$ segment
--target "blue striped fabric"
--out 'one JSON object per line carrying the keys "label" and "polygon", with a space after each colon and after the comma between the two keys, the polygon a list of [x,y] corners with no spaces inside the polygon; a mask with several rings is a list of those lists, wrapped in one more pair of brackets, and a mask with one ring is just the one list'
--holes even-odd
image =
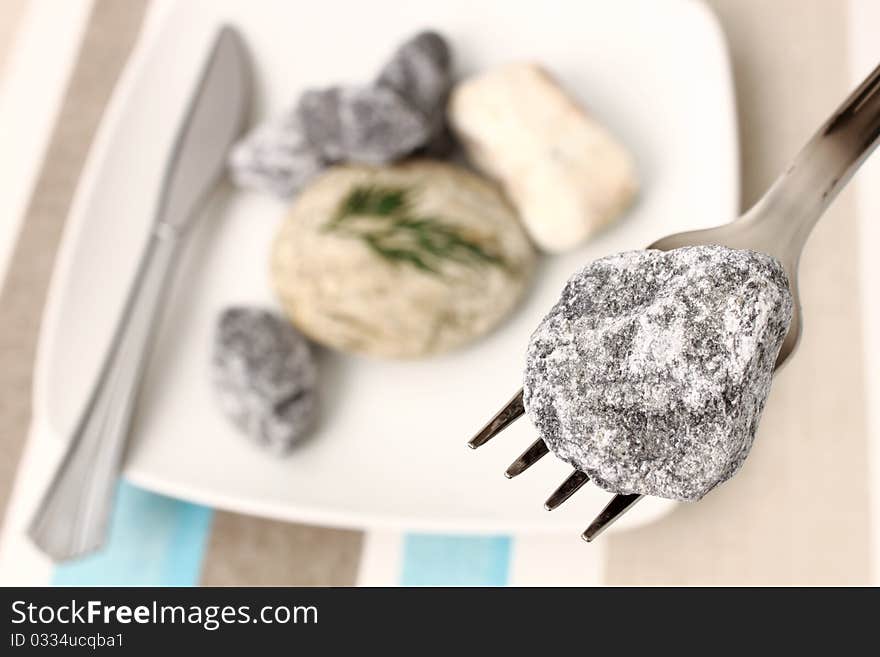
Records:
{"label": "blue striped fabric", "polygon": [[[80,560],[56,566],[52,584],[64,586],[198,586],[202,561],[207,545],[212,515],[210,508],[152,493],[123,482],[119,486],[107,544],[100,552]],[[505,586],[508,582],[512,539],[502,536],[451,536],[424,534],[407,534],[403,540],[400,584],[407,586]]]}
{"label": "blue striped fabric", "polygon": [[123,482],[119,486],[107,545],[99,552],[79,560],[57,566],[52,580],[54,585],[112,586],[119,585],[142,586],[193,586],[199,583],[201,565],[210,530],[212,509],[145,491]]}
{"label": "blue striped fabric", "polygon": [[417,534],[409,534],[404,537],[401,584],[405,586],[503,586],[508,583],[511,546],[511,538],[502,536],[452,536]]}

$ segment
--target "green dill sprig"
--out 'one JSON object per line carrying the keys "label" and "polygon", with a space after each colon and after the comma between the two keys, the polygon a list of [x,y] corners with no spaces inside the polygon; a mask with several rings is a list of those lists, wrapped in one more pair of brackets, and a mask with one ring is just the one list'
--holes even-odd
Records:
{"label": "green dill sprig", "polygon": [[340,205],[333,219],[332,224],[340,223],[348,218],[356,216],[390,216],[408,213],[409,203],[406,190],[375,187],[376,186],[362,186],[353,189]]}
{"label": "green dill sprig", "polygon": [[[410,265],[426,273],[441,274],[440,266],[444,260],[468,266],[495,266],[506,268],[504,259],[471,239],[460,228],[438,218],[413,216],[413,209],[408,190],[388,187],[362,186],[352,190],[341,203],[337,211],[323,229],[330,231],[342,231],[362,239],[368,248],[390,263]],[[356,226],[351,221],[356,218],[367,219]]]}

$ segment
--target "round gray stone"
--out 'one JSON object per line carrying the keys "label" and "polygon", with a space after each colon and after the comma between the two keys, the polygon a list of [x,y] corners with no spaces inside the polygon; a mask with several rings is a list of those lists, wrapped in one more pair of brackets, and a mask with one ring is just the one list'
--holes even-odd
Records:
{"label": "round gray stone", "polygon": [[212,379],[222,411],[245,433],[260,445],[276,453],[285,453],[310,430],[315,417],[317,405],[317,368],[308,342],[288,321],[271,312],[257,308],[233,307],[224,310],[218,318],[212,360]]}
{"label": "round gray stone", "polygon": [[560,299],[533,334],[528,349],[524,385],[526,411],[549,448],[559,457],[589,475],[596,484],[612,492],[644,494],[682,500],[695,500],[735,474],[749,453],[770,385],[776,357],[791,321],[792,300],[786,275],[778,260],[762,253],[703,245],[666,252],[651,250],[630,252],[601,258],[569,279]]}

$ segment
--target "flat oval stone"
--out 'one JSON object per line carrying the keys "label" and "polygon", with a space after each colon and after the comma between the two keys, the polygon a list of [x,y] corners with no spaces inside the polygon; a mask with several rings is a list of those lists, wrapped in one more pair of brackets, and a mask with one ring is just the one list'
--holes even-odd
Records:
{"label": "flat oval stone", "polygon": [[535,253],[515,214],[498,190],[490,183],[462,169],[438,162],[417,160],[391,167],[341,166],[328,170],[298,196],[276,239],[272,256],[272,282],[293,324],[314,340],[339,350],[383,357],[418,357],[443,352],[465,344],[495,327],[520,299],[534,269]]}
{"label": "flat oval stone", "polygon": [[680,500],[695,500],[735,474],[748,455],[769,389],[775,361],[790,322],[793,302],[782,265],[769,255],[717,246],[699,246],[665,252],[650,250],[622,253],[597,260],[570,278],[558,302],[533,334],[528,349],[524,385],[524,406],[542,438],[556,455],[587,474],[599,486],[613,492],[645,494]]}
{"label": "flat oval stone", "polygon": [[315,417],[317,405],[317,370],[310,347],[306,340],[288,321],[274,313],[257,308],[233,307],[222,311],[217,323],[212,361],[212,379],[222,411],[247,435],[260,445],[276,453],[285,453],[310,430]]}

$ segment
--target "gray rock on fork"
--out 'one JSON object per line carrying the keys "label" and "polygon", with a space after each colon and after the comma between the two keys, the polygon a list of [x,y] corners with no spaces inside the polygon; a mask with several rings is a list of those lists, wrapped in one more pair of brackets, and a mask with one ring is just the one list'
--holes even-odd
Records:
{"label": "gray rock on fork", "polygon": [[666,252],[651,250],[623,253],[595,261],[569,279],[560,299],[532,336],[528,349],[524,389],[525,409],[551,451],[586,474],[599,486],[616,493],[634,493],[694,501],[737,472],[749,452],[769,388],[776,357],[789,326],[793,306],[786,275],[778,261],[762,253],[703,245]]}

